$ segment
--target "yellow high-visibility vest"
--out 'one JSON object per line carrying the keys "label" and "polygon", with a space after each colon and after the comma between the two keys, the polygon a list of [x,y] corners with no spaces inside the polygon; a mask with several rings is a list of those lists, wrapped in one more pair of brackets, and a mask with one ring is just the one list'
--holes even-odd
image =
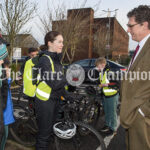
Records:
{"label": "yellow high-visibility vest", "polygon": [[[118,91],[109,87],[103,87],[103,92],[105,96],[112,96],[116,94],[117,92]],[[107,71],[105,71],[104,74],[100,73],[100,82],[101,84],[105,84],[110,83],[108,79],[107,78]]]}
{"label": "yellow high-visibility vest", "polygon": [[33,85],[32,80],[33,80],[32,75],[32,67],[36,66],[35,65],[34,63],[33,65],[32,59],[30,59],[26,62],[23,75],[23,93],[27,95],[27,96],[34,97],[35,95],[36,85]]}

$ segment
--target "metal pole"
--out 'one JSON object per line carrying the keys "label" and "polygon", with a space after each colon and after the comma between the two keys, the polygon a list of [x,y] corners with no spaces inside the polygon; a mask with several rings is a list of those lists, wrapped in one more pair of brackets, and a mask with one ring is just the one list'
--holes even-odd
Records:
{"label": "metal pole", "polygon": [[107,41],[105,49],[106,47],[106,58],[108,59],[110,47],[110,36],[111,22],[111,12],[114,12],[115,10],[115,16],[116,18],[116,13],[118,9],[116,9],[111,11],[108,9],[107,11],[105,10],[101,10],[105,12],[107,12],[107,16],[109,18],[108,25],[108,31],[106,37],[107,35]]}
{"label": "metal pole", "polygon": [[111,17],[109,17],[109,24],[108,29],[108,33],[107,46],[108,46],[107,51],[107,59],[108,59],[110,47],[110,31],[111,21]]}

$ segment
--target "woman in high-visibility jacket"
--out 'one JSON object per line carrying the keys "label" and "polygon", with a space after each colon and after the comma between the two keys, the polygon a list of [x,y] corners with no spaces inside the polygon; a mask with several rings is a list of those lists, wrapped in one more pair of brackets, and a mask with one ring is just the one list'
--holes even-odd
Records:
{"label": "woman in high-visibility jacket", "polygon": [[53,130],[53,125],[56,119],[58,113],[60,97],[65,93],[65,88],[63,87],[67,84],[66,79],[64,75],[63,74],[63,68],[61,62],[60,63],[63,44],[63,38],[62,36],[59,32],[53,31],[47,33],[44,40],[45,40],[45,51],[43,51],[44,54],[40,57],[39,62],[39,83],[38,83],[35,95],[36,96],[35,101],[35,110],[37,117],[37,122],[39,130],[37,137],[36,146],[36,150],[48,150],[48,146],[51,139],[50,137],[51,137]]}
{"label": "woman in high-visibility jacket", "polygon": [[100,85],[98,85],[102,88],[102,92],[104,96],[103,104],[104,108],[105,118],[105,124],[103,128],[101,129],[101,133],[105,135],[105,136],[110,135],[115,133],[117,125],[117,107],[119,95],[118,92],[118,83],[116,81],[114,82],[113,83],[111,79],[107,78],[110,77],[109,74],[109,70],[106,65],[107,63],[105,58],[101,57],[97,59],[95,63],[96,63],[96,67],[99,72],[100,72],[99,75]]}

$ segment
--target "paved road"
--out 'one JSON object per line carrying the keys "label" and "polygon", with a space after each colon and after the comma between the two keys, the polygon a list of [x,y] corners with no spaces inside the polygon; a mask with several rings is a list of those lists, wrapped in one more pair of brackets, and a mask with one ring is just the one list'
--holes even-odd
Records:
{"label": "paved road", "polygon": [[126,150],[125,139],[125,131],[124,130],[120,125],[117,131],[117,135],[115,136],[114,137],[109,144],[109,147],[108,145],[107,150]]}

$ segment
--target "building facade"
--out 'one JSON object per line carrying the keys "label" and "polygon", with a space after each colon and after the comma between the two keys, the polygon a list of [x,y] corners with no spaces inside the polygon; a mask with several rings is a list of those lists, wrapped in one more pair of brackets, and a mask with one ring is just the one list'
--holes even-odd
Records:
{"label": "building facade", "polygon": [[[30,34],[17,34],[14,45],[14,48],[21,48],[21,56],[27,56],[28,52],[28,50],[31,46],[32,47],[38,48],[40,46],[37,40]],[[5,40],[9,42],[9,39],[7,35],[3,35],[3,37]]]}
{"label": "building facade", "polygon": [[93,49],[96,54],[104,56],[108,56],[110,58],[115,58],[123,56],[128,56],[128,49],[129,37],[126,31],[124,30],[115,17],[108,17],[106,18],[98,18],[94,19],[94,24],[93,28],[94,40],[93,42],[95,43]]}
{"label": "building facade", "polygon": [[[54,31],[55,30],[62,32],[62,33],[64,37],[64,45],[65,48],[64,59],[70,55],[72,55],[73,60],[72,61],[80,60],[81,59],[97,57],[102,56],[108,57],[112,59],[116,59],[119,57],[124,57],[128,56],[128,47],[129,37],[126,31],[124,30],[115,17],[99,18],[94,18],[94,10],[91,8],[84,8],[82,9],[72,9],[68,10],[67,15],[67,20],[53,21],[52,27]],[[67,47],[65,47],[66,43]],[[65,55],[66,52],[66,57]]]}

